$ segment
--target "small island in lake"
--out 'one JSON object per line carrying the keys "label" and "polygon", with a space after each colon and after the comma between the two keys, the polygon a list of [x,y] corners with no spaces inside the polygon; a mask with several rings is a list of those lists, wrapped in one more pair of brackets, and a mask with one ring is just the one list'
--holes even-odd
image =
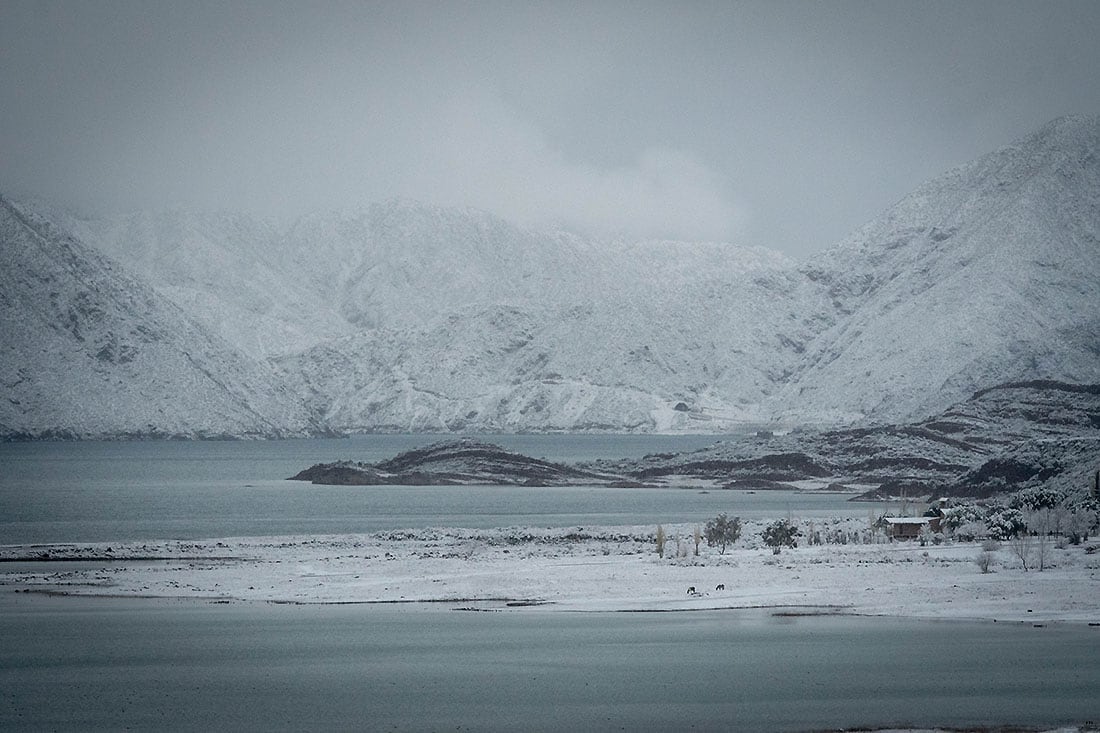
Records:
{"label": "small island in lake", "polygon": [[604,485],[613,486],[642,485],[616,474],[599,472],[529,457],[493,444],[467,438],[441,442],[402,453],[392,458],[375,464],[347,461],[316,464],[289,478],[325,485],[516,485],[531,486]]}

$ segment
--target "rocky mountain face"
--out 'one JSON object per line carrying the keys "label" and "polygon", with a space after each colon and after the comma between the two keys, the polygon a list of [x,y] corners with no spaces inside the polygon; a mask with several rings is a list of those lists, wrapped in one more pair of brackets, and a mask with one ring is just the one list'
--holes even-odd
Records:
{"label": "rocky mountain face", "polygon": [[1093,118],[1059,118],[1025,139],[930,181],[840,245],[801,269],[833,299],[824,316],[831,324],[811,341],[793,367],[794,373],[778,393],[776,403],[788,415],[850,416],[894,420],[932,414],[984,387],[1005,382],[1045,378],[1076,382],[1100,382],[1100,161],[1100,120]]}
{"label": "rocky mountain face", "polygon": [[285,387],[268,364],[249,359],[193,322],[181,309],[95,251],[40,218],[0,198],[0,331],[3,335],[0,371],[5,397],[0,403],[0,433],[9,438],[131,436],[192,437],[305,435],[323,431],[303,407],[299,399]]}
{"label": "rocky mountain face", "polygon": [[[663,242],[598,242],[563,233],[526,231],[485,213],[392,202],[354,211],[303,218],[284,233],[269,231],[260,245],[265,226],[235,218],[176,213],[132,218],[126,225],[71,222],[96,246],[132,267],[209,328],[254,355],[269,358],[315,414],[336,429],[414,431],[635,430],[720,430],[745,420],[764,420],[759,406],[781,374],[775,354],[791,348],[787,336],[806,338],[806,326],[798,322],[800,280],[792,262],[774,252],[723,244]],[[145,232],[155,254],[143,253],[134,232]],[[219,239],[210,233],[218,222],[230,232]]]}
{"label": "rocky mountain face", "polygon": [[[597,241],[567,233],[524,230],[488,214],[396,202],[306,217],[285,227],[234,214],[160,213],[103,221],[4,205],[4,371],[9,398],[2,424],[5,434],[37,434],[54,427],[83,435],[112,430],[205,434],[306,430],[314,422],[337,430],[464,431],[588,430],[722,432],[749,424],[899,423],[922,419],[996,384],[1041,379],[1100,384],[1100,119],[1069,118],[926,184],[837,247],[806,263],[795,263],[769,250],[708,243]],[[70,310],[56,303],[89,296],[113,321],[90,337],[67,328]],[[172,400],[190,358],[227,387],[182,391],[190,400]],[[96,354],[111,342],[140,349],[141,363],[84,357],[94,341]],[[74,273],[59,253],[43,254],[25,243],[41,239],[89,265]],[[136,337],[151,319],[160,327],[156,350]],[[235,411],[239,408],[256,416],[248,429]],[[97,422],[94,415],[128,415]]]}
{"label": "rocky mountain face", "polygon": [[314,288],[302,275],[301,264],[281,259],[281,234],[277,227],[242,214],[172,211],[157,213],[142,212],[114,220],[81,219],[61,211],[49,211],[50,218],[79,239],[115,260],[211,331],[240,350],[259,359],[302,350],[320,342],[345,336],[354,332],[331,299],[331,290],[322,284]]}

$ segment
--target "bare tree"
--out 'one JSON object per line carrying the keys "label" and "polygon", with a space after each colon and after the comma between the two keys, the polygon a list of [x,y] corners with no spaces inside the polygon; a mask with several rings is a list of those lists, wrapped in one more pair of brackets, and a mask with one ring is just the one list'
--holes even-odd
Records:
{"label": "bare tree", "polygon": [[1037,558],[1037,569],[1041,572],[1046,568],[1051,542],[1051,534],[1057,524],[1056,509],[1048,508],[1042,508],[1025,513],[1025,518],[1029,532],[1034,532],[1036,541],[1035,545]]}
{"label": "bare tree", "polygon": [[1083,540],[1087,540],[1089,532],[1096,523],[1097,517],[1096,512],[1086,508],[1078,507],[1069,514],[1066,530],[1069,535],[1071,544],[1079,544]]}
{"label": "bare tree", "polygon": [[1058,505],[1051,510],[1051,528],[1056,537],[1064,534],[1066,526],[1070,520],[1072,512],[1066,504],[1063,503]]}
{"label": "bare tree", "polygon": [[1022,568],[1026,572],[1029,568],[1028,563],[1030,558],[1032,542],[1032,538],[1027,530],[1022,530],[1010,538],[1009,543],[1013,553],[1020,559]]}
{"label": "bare tree", "polygon": [[993,552],[987,551],[982,551],[975,560],[981,571],[984,574],[992,572],[992,567],[995,557]]}
{"label": "bare tree", "polygon": [[665,532],[662,525],[658,525],[656,533],[656,547],[657,553],[660,558],[663,558],[664,554],[666,537]]}

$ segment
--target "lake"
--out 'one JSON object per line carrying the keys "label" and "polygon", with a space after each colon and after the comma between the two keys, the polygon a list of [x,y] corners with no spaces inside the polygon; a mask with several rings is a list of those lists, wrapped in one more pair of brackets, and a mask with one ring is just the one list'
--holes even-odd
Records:
{"label": "lake", "polygon": [[[0,592],[0,729],[65,729],[629,730],[665,729],[784,731],[895,724],[940,725],[1044,724],[1096,720],[1095,691],[1100,688],[1100,630],[1087,627],[921,622],[898,619],[771,616],[767,611],[625,614],[552,612],[539,609],[458,613],[443,606],[300,606],[46,597]],[[439,436],[362,436],[348,439],[247,442],[32,443],[0,445],[0,544],[368,532],[420,526],[555,526],[700,522],[721,512],[744,516],[865,516],[881,506],[849,503],[847,495],[679,489],[472,487],[322,487],[284,480],[309,464],[343,459],[375,461],[435,441]],[[536,457],[567,461],[636,456],[708,446],[714,436],[490,436],[492,441]]]}
{"label": "lake", "polygon": [[795,731],[859,726],[1044,724],[1095,721],[1100,675],[1100,629],[1079,626],[919,622],[896,618],[776,617],[763,610],[649,614],[547,612],[536,609],[472,613],[418,607],[210,605],[137,601],[60,599],[9,595],[0,598],[0,729],[381,730],[657,730]]}
{"label": "lake", "polygon": [[[801,517],[868,515],[877,505],[847,502],[849,495],[772,491],[754,492],[683,489],[618,489],[603,487],[328,487],[284,480],[311,464],[345,459],[376,461],[444,438],[430,435],[369,435],[344,439],[237,442],[65,442],[0,444],[0,544],[16,544],[357,533],[430,526],[488,527],[529,525],[547,527],[702,522],[721,512],[747,517],[781,516],[789,511]],[[640,457],[648,453],[690,450],[709,445],[724,436],[565,435],[478,436],[534,457],[573,462],[605,458]]]}

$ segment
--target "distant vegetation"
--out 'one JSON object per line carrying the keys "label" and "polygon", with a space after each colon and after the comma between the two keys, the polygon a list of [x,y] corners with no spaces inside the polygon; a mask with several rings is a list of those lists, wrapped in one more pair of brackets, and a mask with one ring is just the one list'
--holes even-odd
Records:
{"label": "distant vegetation", "polygon": [[730,518],[723,512],[707,522],[705,529],[705,536],[707,540],[708,546],[718,546],[720,554],[724,554],[727,546],[737,541],[741,534],[741,521],[739,517]]}
{"label": "distant vegetation", "polygon": [[774,522],[766,527],[762,533],[762,538],[766,545],[772,548],[774,554],[779,554],[783,546],[792,548],[797,546],[797,538],[801,533],[797,526],[790,520],[782,519]]}

